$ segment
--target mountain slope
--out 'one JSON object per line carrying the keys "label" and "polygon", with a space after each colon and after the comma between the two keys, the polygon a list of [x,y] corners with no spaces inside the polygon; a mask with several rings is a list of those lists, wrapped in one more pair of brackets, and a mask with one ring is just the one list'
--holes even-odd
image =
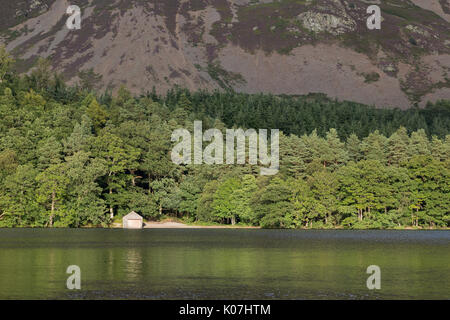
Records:
{"label": "mountain slope", "polygon": [[[447,0],[392,0],[388,1],[368,0],[285,0],[278,1],[232,0],[164,0],[87,0],[69,1],[82,9],[82,29],[69,31],[66,27],[68,1],[34,0],[11,3],[7,0],[0,25],[2,40],[17,58],[19,70],[25,72],[33,66],[39,57],[49,57],[54,67],[73,83],[78,81],[77,72],[91,68],[102,77],[101,87],[114,89],[124,84],[137,93],[155,88],[160,92],[177,85],[193,89],[232,89],[245,92],[265,92],[295,94],[321,92],[333,97],[381,106],[406,108],[416,103],[422,105],[429,101],[450,97],[450,39],[449,6]],[[367,8],[371,3],[381,6],[383,20],[381,30],[368,30],[366,26]]]}

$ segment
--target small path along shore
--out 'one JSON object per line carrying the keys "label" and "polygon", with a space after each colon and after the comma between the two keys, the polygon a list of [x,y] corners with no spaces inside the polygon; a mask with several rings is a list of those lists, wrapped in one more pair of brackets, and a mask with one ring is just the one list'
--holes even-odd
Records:
{"label": "small path along shore", "polygon": [[164,222],[145,222],[144,224],[144,228],[196,228],[201,229],[199,228],[220,229],[226,228],[253,229],[258,229],[261,227],[254,227],[232,226],[214,226],[189,225],[177,222],[171,222],[168,221]]}

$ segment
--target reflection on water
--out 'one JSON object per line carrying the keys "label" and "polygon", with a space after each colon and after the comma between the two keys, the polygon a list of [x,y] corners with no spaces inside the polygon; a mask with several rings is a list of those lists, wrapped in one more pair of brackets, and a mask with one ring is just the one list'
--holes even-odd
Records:
{"label": "reflection on water", "polygon": [[[84,299],[263,299],[450,299],[450,249],[450,231],[331,231],[192,229],[115,230],[101,229],[0,229],[0,299],[18,298],[23,299]],[[368,290],[366,286],[366,268],[372,264],[380,266],[382,274],[381,290]],[[66,270],[69,265],[78,265],[81,269],[81,291],[66,290]]]}
{"label": "reflection on water", "polygon": [[130,248],[130,249],[126,251],[126,267],[125,267],[127,275],[127,280],[130,281],[134,281],[139,280],[142,276],[142,256],[140,250],[134,248]]}

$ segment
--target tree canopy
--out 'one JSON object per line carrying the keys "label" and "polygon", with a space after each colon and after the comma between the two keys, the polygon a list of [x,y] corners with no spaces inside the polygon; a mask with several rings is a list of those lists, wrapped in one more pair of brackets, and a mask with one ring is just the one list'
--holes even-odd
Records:
{"label": "tree canopy", "polygon": [[[108,225],[116,219],[133,210],[149,219],[156,220],[168,215],[193,221],[252,225],[270,228],[357,228],[448,227],[450,222],[450,101],[444,100],[420,109],[379,109],[351,102],[340,102],[321,96],[295,96],[253,95],[229,92],[191,92],[177,87],[161,96],[153,92],[135,97],[123,86],[116,95],[95,92],[89,79],[95,76],[90,72],[82,73],[82,86],[67,86],[60,75],[52,74],[46,61],[40,60],[35,70],[28,75],[18,75],[11,70],[12,59],[0,47],[0,227],[71,227]],[[273,176],[260,176],[254,165],[174,165],[171,160],[171,132],[178,128],[193,128],[194,119],[203,121],[203,130],[218,128],[224,132],[226,128],[280,129],[280,172]]]}

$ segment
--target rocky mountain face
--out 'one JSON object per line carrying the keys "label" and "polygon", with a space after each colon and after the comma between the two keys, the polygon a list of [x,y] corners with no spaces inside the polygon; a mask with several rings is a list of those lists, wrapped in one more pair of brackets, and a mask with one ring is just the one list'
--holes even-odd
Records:
{"label": "rocky mountain face", "polygon": [[[42,0],[17,1],[2,0],[2,9],[0,23],[0,41],[16,56],[18,69],[24,73],[34,66],[39,57],[49,58],[55,70],[61,72],[72,83],[79,81],[79,71],[91,69],[103,77],[98,89],[117,89],[122,83],[136,93],[150,91],[154,86],[159,93],[176,85],[192,89],[230,89],[249,93],[268,92],[279,94],[306,94],[312,92],[320,92],[339,99],[355,101],[378,106],[407,108],[415,104],[423,105],[427,102],[450,97],[450,4],[448,0],[205,0]],[[69,30],[66,26],[67,16],[66,11],[69,5],[78,5],[81,9],[81,30]],[[382,21],[380,30],[368,30],[366,23],[368,17],[367,8],[374,3],[381,8]]]}

